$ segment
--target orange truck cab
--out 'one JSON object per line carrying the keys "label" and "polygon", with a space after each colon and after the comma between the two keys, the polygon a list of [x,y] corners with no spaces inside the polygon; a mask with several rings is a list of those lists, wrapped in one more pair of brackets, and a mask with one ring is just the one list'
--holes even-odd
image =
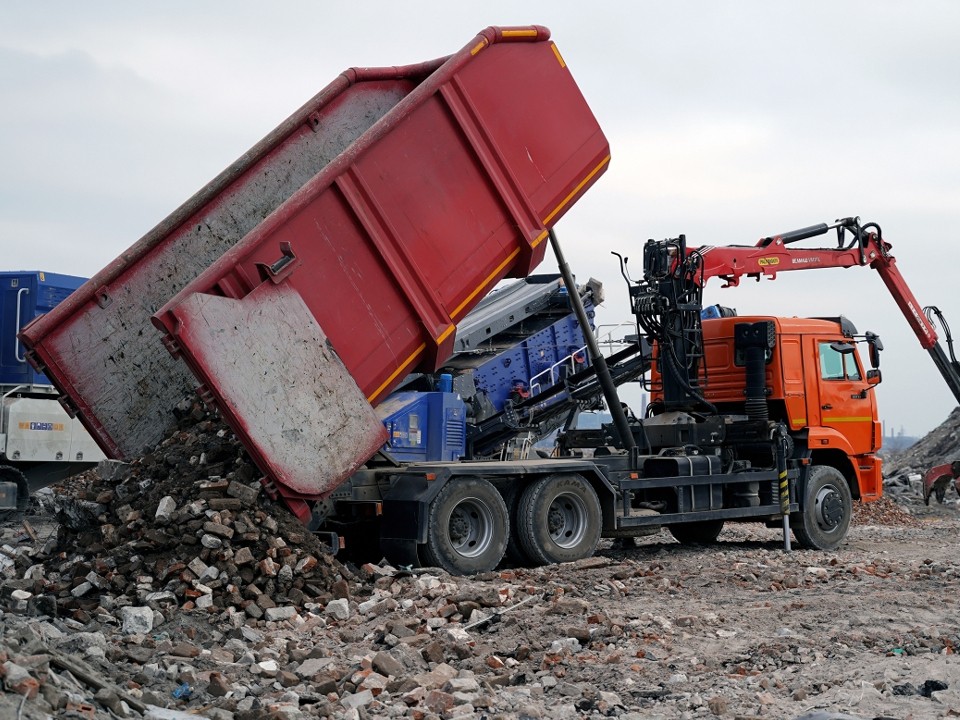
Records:
{"label": "orange truck cab", "polygon": [[812,464],[833,466],[848,480],[852,497],[864,500],[876,499],[882,492],[881,460],[877,454],[882,444],[882,427],[879,421],[874,387],[879,381],[879,371],[866,369],[856,348],[854,325],[846,318],[826,319],[761,316],[738,317],[734,316],[703,320],[704,359],[700,366],[700,383],[705,399],[715,405],[719,413],[728,415],[744,413],[745,375],[743,358],[735,349],[735,326],[742,323],[768,322],[773,324],[775,341],[766,358],[765,386],[770,420],[786,425],[793,443],[793,457],[808,458]]}

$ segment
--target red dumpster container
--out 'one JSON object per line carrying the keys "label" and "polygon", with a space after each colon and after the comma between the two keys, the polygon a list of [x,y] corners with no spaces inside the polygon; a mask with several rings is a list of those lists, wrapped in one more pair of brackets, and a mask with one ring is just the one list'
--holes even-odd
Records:
{"label": "red dumpster container", "polygon": [[[452,350],[455,325],[501,278],[526,276],[543,258],[547,231],[607,167],[608,144],[545,28],[487,28],[455,56],[413,67],[348,71],[297,115],[300,124],[275,133],[216,190],[207,189],[91,282],[86,299],[42,327],[29,326],[23,339],[115,455],[142,448],[144,435],[131,433],[116,420],[146,412],[145,402],[163,416],[183,395],[160,390],[152,369],[177,364],[159,359],[151,343],[149,387],[141,388],[143,369],[113,373],[108,381],[92,377],[118,355],[79,368],[68,346],[112,336],[92,326],[105,318],[143,334],[143,317],[150,304],[172,354],[181,357],[269,478],[288,499],[322,497],[371,455],[379,439],[366,417],[338,432],[345,419],[362,415],[411,371],[438,368]],[[287,196],[261,204],[257,175],[264,170],[279,173],[277,154],[291,156],[302,132],[323,132],[333,111],[361,87],[391,106]],[[207,215],[227,204],[232,219],[237,205],[259,204],[242,229],[228,234],[233,242],[187,276],[165,279],[192,251],[185,239],[204,230]],[[124,365],[142,364],[139,349],[122,344]],[[164,370],[164,387],[185,372]],[[129,297],[151,289],[150,302]],[[135,308],[111,314],[118,302]],[[104,418],[105,404],[122,410]],[[125,398],[106,399],[117,388]],[[160,277],[161,291],[150,288]]]}

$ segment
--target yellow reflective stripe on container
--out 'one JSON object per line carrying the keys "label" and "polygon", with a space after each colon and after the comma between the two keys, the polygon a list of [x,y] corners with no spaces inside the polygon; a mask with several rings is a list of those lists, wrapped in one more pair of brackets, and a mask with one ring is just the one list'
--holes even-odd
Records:
{"label": "yellow reflective stripe on container", "polygon": [[551,47],[562,69],[566,67],[565,62],[560,53],[557,47],[554,43],[551,43]]}
{"label": "yellow reflective stripe on container", "polygon": [[471,56],[475,56],[477,54],[482,50],[488,45],[488,40],[484,39],[472,48],[470,52]]}
{"label": "yellow reflective stripe on container", "polygon": [[503,269],[507,265],[519,254],[521,248],[516,248],[503,262],[480,283],[477,287],[451,314],[451,319],[455,318],[476,296],[482,289],[488,285],[490,281],[494,279]]}
{"label": "yellow reflective stripe on container", "polygon": [[456,325],[451,324],[444,331],[440,336],[436,338],[436,342],[439,346],[456,328]]}
{"label": "yellow reflective stripe on container", "polygon": [[374,392],[367,397],[368,402],[373,402],[398,375],[409,367],[416,358],[423,353],[426,348],[426,343],[419,346]]}
{"label": "yellow reflective stripe on container", "polygon": [[536,29],[518,29],[514,30],[503,30],[502,33],[503,37],[533,37],[537,36],[538,32]]}
{"label": "yellow reflective stripe on container", "polygon": [[545,225],[559,213],[569,202],[610,160],[610,155],[607,155],[561,202],[543,221]]}

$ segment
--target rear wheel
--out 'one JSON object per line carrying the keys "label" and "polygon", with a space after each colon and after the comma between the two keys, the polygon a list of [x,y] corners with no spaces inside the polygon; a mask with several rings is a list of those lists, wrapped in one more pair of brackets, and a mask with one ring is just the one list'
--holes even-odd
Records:
{"label": "rear wheel", "polygon": [[450,573],[462,575],[493,570],[503,557],[509,533],[508,513],[503,498],[492,484],[481,478],[458,478],[448,482],[430,505],[426,544],[420,546],[420,556],[425,564],[442,568]]}
{"label": "rear wheel", "polygon": [[676,524],[668,526],[668,530],[677,541],[683,544],[709,544],[715,542],[723,528],[724,520],[708,520]]}
{"label": "rear wheel", "polygon": [[534,564],[533,560],[528,556],[520,542],[517,534],[520,526],[517,517],[519,503],[523,488],[518,482],[514,482],[507,489],[502,492],[508,511],[510,523],[510,531],[503,561],[508,565],[522,567]]}
{"label": "rear wheel", "polygon": [[852,498],[849,486],[843,475],[833,467],[822,465],[811,467],[809,471],[801,511],[791,515],[791,523],[794,534],[799,544],[807,548],[829,551],[838,548],[843,541],[850,526],[852,515]]}
{"label": "rear wheel", "polygon": [[516,537],[525,554],[538,565],[572,561],[588,557],[594,553],[600,538],[602,519],[599,501],[592,487],[582,476],[575,474],[564,474],[544,477],[526,488],[520,498],[517,510],[517,520]]}

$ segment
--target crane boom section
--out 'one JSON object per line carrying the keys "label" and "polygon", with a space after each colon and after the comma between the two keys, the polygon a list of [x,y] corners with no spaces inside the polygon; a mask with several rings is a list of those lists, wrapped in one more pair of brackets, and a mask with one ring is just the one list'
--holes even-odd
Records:
{"label": "crane boom section", "polygon": [[[834,248],[789,248],[789,233],[763,239],[753,246],[706,246],[688,249],[688,256],[697,252],[703,259],[700,281],[703,285],[710,277],[717,277],[724,281],[724,287],[736,286],[744,276],[758,279],[762,276],[774,279],[781,272],[830,268],[846,268],[858,266],[869,266],[876,270],[925,350],[929,350],[937,344],[938,337],[935,327],[924,315],[923,308],[911,290],[897,267],[895,258],[889,252],[892,246],[881,238],[880,233],[862,233],[861,238],[850,245]],[[826,230],[828,226],[815,226]]]}
{"label": "crane boom section", "polygon": [[[954,354],[951,333],[937,307],[924,308],[917,299],[900,272],[895,259],[890,252],[892,245],[884,240],[879,226],[874,223],[860,224],[859,217],[840,219],[833,225],[821,224],[763,238],[752,246],[707,246],[687,248],[680,254],[673,249],[673,274],[678,275],[680,264],[676,259],[679,254],[684,256],[683,267],[696,269],[692,274],[694,282],[702,287],[710,278],[717,277],[724,281],[723,287],[738,286],[742,277],[775,279],[778,273],[790,271],[868,266],[876,270],[919,341],[922,348],[928,352],[956,398],[960,403],[960,366]],[[825,234],[832,229],[837,229],[837,247],[808,248],[790,247],[792,243]],[[933,317],[938,317],[945,332],[949,355],[941,348]]]}

